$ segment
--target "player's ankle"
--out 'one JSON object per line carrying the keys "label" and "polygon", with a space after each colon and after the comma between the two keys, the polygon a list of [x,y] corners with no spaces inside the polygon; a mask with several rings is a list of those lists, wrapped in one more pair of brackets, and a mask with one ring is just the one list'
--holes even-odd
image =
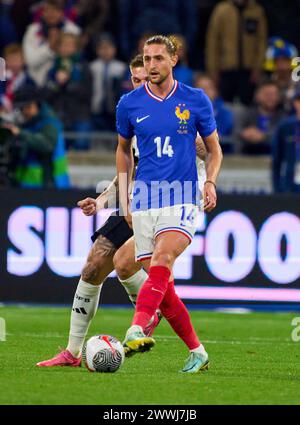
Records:
{"label": "player's ankle", "polygon": [[200,344],[199,346],[194,349],[191,349],[190,352],[194,352],[195,353],[204,355],[207,354],[207,353],[203,345],[204,344]]}

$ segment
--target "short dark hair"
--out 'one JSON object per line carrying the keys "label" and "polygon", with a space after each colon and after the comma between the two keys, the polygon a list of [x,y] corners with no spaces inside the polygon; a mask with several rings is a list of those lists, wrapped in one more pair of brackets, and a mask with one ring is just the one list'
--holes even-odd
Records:
{"label": "short dark hair", "polygon": [[267,79],[264,79],[258,84],[256,88],[256,92],[260,90],[265,87],[270,86],[274,86],[279,90],[278,86],[275,81],[274,81],[269,78],[265,78]]}
{"label": "short dark hair", "polygon": [[41,90],[32,85],[30,85],[26,84],[20,88],[15,92],[13,103],[15,108],[21,108],[29,104],[34,103],[38,104],[39,105],[43,100],[43,96]]}
{"label": "short dark hair", "polygon": [[141,54],[139,54],[135,56],[130,62],[130,68],[133,68],[144,67],[143,59],[143,55]]}

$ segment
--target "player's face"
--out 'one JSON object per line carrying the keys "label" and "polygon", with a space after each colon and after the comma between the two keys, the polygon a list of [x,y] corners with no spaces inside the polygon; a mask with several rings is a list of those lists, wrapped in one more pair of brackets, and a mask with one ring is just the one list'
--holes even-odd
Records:
{"label": "player's face", "polygon": [[131,73],[131,79],[134,90],[135,89],[144,84],[148,81],[148,77],[146,71],[144,67],[135,67],[137,68],[132,68],[130,69]]}
{"label": "player's face", "polygon": [[165,45],[155,44],[145,45],[144,50],[144,65],[150,81],[151,83],[159,85],[165,81],[169,77],[172,72],[172,68],[176,65],[178,57],[175,55],[171,56],[168,52]]}

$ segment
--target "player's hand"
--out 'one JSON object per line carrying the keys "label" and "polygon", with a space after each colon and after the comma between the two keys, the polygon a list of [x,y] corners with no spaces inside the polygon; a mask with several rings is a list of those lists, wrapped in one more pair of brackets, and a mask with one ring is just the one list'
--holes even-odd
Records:
{"label": "player's hand", "polygon": [[209,212],[213,210],[216,206],[217,202],[217,198],[215,186],[211,182],[207,181],[204,185],[204,190],[203,194],[204,198],[204,210],[205,212]]}
{"label": "player's hand", "polygon": [[87,198],[83,200],[82,200],[77,203],[78,207],[80,207],[85,216],[92,216],[96,214],[97,212],[97,203],[96,199],[91,198]]}

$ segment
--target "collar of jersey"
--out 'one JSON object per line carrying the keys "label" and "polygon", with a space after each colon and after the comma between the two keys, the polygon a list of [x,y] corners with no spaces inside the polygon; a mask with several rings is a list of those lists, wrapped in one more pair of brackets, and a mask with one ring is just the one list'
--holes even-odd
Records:
{"label": "collar of jersey", "polygon": [[176,90],[178,86],[178,81],[176,80],[174,80],[174,83],[172,88],[169,94],[164,98],[162,98],[154,94],[149,87],[148,82],[144,85],[145,89],[149,96],[160,102],[162,102],[168,99],[173,95]]}

